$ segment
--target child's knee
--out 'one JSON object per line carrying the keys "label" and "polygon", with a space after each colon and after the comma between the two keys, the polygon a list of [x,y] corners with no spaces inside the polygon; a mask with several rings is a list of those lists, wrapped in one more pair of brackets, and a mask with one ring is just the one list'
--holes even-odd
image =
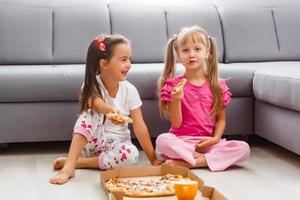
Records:
{"label": "child's knee", "polygon": [[156,142],[156,151],[160,152],[167,148],[169,146],[170,142],[170,138],[168,134],[166,133],[162,134],[161,134],[157,137]]}
{"label": "child's knee", "polygon": [[104,169],[111,168],[126,166],[132,165],[136,163],[137,163],[138,159],[139,153],[138,149],[133,145],[131,144],[124,144],[119,147],[121,148],[114,148],[113,150],[104,152],[99,155],[98,160],[98,164],[100,169]]}
{"label": "child's knee", "polygon": [[242,159],[245,160],[249,158],[250,154],[250,148],[249,144],[243,141],[240,141],[239,147],[240,145],[240,151],[242,155]]}
{"label": "child's knee", "polygon": [[[127,157],[126,161],[127,165],[132,165],[138,162],[139,154],[139,152],[137,148],[133,145],[131,145],[130,148],[127,148],[131,150],[131,152],[129,153],[127,153]],[[124,155],[123,153],[122,157]]]}
{"label": "child's knee", "polygon": [[123,165],[130,165],[135,164],[138,160],[139,155],[139,151],[138,151],[137,147],[132,144],[127,143],[122,145],[121,144],[120,148],[117,148],[118,154],[119,154],[121,163],[123,163]]}

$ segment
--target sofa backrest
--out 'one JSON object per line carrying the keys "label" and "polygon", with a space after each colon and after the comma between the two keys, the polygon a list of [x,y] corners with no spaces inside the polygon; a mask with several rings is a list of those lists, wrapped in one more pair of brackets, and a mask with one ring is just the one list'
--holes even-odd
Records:
{"label": "sofa backrest", "polygon": [[300,60],[300,37],[299,39],[300,33],[300,7],[295,6],[297,7],[284,7],[274,8],[273,11],[274,19],[278,38],[278,42],[280,50],[280,56],[282,60]]}
{"label": "sofa backrest", "polygon": [[54,8],[34,7],[11,5],[0,5],[0,28],[0,64],[58,64],[85,63],[86,50],[91,40],[96,36],[102,33],[111,33],[110,26],[108,9],[106,4],[97,4],[97,5],[61,8]]}
{"label": "sofa backrest", "polygon": [[52,48],[53,44],[52,25],[52,10],[47,8],[39,8],[19,6],[9,5],[0,5],[0,64],[16,64],[39,63],[50,63],[52,59]]}
{"label": "sofa backrest", "polygon": [[58,63],[85,63],[85,59],[88,46],[93,38],[98,35],[111,32],[109,20],[109,13],[106,4],[97,4],[97,5],[78,7],[62,8],[54,9],[53,12],[53,61],[51,62]]}
{"label": "sofa backrest", "polygon": [[156,63],[163,62],[163,49],[167,41],[167,30],[164,10],[160,8],[151,8],[140,6],[125,5],[119,4],[111,4],[109,8],[111,20],[112,33],[119,33],[127,37],[132,42],[133,54],[132,60],[136,63]]}
{"label": "sofa backrest", "polygon": [[268,8],[244,7],[238,7],[224,6],[218,8],[222,22],[224,34],[225,50],[225,62],[241,62],[266,61],[279,60],[279,51],[275,29],[275,27],[272,15],[272,10]]}
{"label": "sofa backrest", "polygon": [[13,64],[76,64],[85,63],[86,50],[90,42],[95,36],[106,33],[119,33],[124,35],[132,41],[133,63],[163,63],[164,51],[168,38],[185,26],[199,25],[206,29],[210,35],[216,37],[218,48],[218,62],[254,62],[263,61],[300,60],[300,52],[298,36],[300,32],[300,6],[286,7],[273,7],[230,6],[207,4],[194,4],[190,6],[166,7],[147,7],[139,5],[116,3],[107,4],[103,3],[95,3],[95,4],[55,7],[0,4],[0,65]]}
{"label": "sofa backrest", "polygon": [[73,6],[69,7],[39,7],[16,5],[0,5],[0,64],[70,64],[85,63],[86,50],[91,40],[96,36],[101,34],[120,33],[127,37],[132,41],[133,55],[133,63],[159,63],[163,62],[165,45],[170,37],[184,26],[189,26],[197,24],[205,28],[211,36],[216,37],[218,45],[219,62],[223,62],[223,42],[221,25],[217,10],[213,5],[201,5],[190,7],[167,8],[157,7],[150,8],[139,5],[135,5],[116,3],[110,4],[101,4]]}
{"label": "sofa backrest", "polygon": [[300,6],[287,7],[289,6],[268,8],[246,6],[219,6],[218,10],[220,14],[223,30],[223,34],[225,50],[225,54],[224,58],[225,62],[251,62],[268,61],[291,60],[300,60],[300,41],[298,38],[300,34]]}

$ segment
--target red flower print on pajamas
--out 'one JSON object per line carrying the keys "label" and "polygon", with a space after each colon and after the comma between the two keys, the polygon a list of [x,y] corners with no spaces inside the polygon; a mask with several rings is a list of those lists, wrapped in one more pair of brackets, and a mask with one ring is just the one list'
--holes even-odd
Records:
{"label": "red flower print on pajamas", "polygon": [[115,144],[111,144],[114,146],[110,146],[109,150],[103,153],[102,167],[109,166],[115,167],[128,166],[133,164],[137,162],[138,156],[138,151],[136,147],[132,144],[128,142],[123,143],[117,142],[113,143]]}

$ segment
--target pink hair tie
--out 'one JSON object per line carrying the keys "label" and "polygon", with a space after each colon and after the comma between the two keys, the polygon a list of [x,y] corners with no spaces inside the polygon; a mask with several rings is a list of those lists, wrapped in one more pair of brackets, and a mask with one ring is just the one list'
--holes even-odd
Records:
{"label": "pink hair tie", "polygon": [[102,37],[98,37],[93,40],[97,43],[98,47],[99,50],[104,52],[105,50],[106,52],[106,45],[104,43],[105,38],[106,40],[105,36],[100,36]]}
{"label": "pink hair tie", "polygon": [[174,41],[178,40],[177,39],[177,35],[175,34],[173,34],[172,39]]}

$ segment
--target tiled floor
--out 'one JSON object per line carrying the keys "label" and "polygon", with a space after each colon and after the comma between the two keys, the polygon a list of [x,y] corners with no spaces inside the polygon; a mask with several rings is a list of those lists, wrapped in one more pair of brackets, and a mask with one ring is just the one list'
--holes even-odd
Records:
{"label": "tiled floor", "polygon": [[[76,177],[72,179],[65,185],[53,185],[48,183],[48,179],[56,173],[51,170],[51,163],[56,157],[66,155],[68,147],[68,143],[37,143],[15,144],[9,144],[7,148],[0,148],[0,200],[48,200],[52,199],[57,200],[65,200],[69,199],[76,200],[101,200],[106,198],[99,181],[99,170],[76,170]],[[274,200],[293,199],[297,200],[300,199],[300,157],[275,145],[260,139],[255,139],[251,144],[252,153],[250,159],[246,162],[222,172],[211,172],[207,169],[201,169],[193,170],[208,185],[215,187],[229,199],[234,200],[255,200],[266,199]],[[142,151],[139,164],[149,164],[143,152]]]}

